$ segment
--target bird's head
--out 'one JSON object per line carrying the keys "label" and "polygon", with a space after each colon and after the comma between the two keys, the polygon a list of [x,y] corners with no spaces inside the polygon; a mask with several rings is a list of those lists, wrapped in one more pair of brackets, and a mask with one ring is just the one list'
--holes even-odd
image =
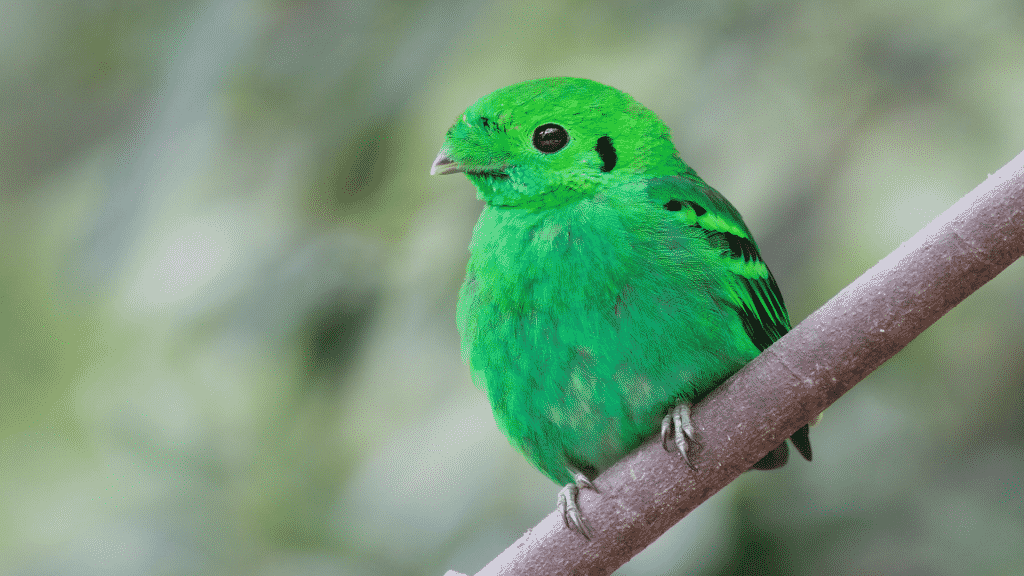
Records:
{"label": "bird's head", "polygon": [[572,78],[546,78],[519,83],[491,93],[472,105],[447,132],[445,142],[431,168],[431,174],[465,173],[478,189],[480,197],[490,205],[538,210],[561,205],[592,196],[604,185],[637,175],[660,176],[683,173],[686,169],[671,142],[668,129],[655,114],[623,92],[591,80]]}

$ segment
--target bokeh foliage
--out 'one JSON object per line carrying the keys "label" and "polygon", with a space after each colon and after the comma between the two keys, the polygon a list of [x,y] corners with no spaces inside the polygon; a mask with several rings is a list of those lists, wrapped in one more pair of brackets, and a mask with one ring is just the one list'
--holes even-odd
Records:
{"label": "bokeh foliage", "polygon": [[[470,231],[481,206],[465,178],[426,176],[450,121],[479,96],[515,81],[551,75],[587,76],[628,91],[667,120],[682,156],[746,215],[797,322],[1021,150],[1024,131],[1024,9],[1019,2],[724,2],[710,3],[451,0],[447,2],[174,0],[7,2],[0,33],[0,574],[410,574],[475,571],[553,508],[556,489],[506,444],[461,362],[453,313]],[[620,571],[624,574],[1022,574],[1024,533],[1024,269],[1017,262],[837,403],[814,430],[815,462],[741,477]]]}

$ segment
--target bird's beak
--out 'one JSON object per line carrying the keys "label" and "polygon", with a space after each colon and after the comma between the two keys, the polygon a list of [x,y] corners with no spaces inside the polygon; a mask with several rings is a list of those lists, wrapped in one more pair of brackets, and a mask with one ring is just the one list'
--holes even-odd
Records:
{"label": "bird's beak", "polygon": [[449,157],[444,149],[442,149],[434,161],[431,167],[430,172],[431,175],[445,175],[465,171],[465,166],[457,163]]}

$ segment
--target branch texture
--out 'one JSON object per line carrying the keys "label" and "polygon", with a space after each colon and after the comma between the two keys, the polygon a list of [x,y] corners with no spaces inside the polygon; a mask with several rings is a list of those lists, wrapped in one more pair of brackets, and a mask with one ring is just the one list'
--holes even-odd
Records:
{"label": "branch texture", "polygon": [[555,511],[480,571],[477,575],[606,575],[614,571],[840,397],[966,297],[991,279],[1024,253],[1024,156],[1023,152],[842,291],[694,407],[693,418],[702,447],[694,457],[695,471],[685,466],[677,455],[666,452],[655,437],[595,479],[599,493],[581,489],[578,502],[596,533],[589,541],[566,529]]}

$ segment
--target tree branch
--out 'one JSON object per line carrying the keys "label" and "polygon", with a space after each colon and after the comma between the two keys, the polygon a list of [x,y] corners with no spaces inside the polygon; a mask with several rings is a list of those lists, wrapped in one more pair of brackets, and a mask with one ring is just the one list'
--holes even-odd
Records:
{"label": "tree branch", "polygon": [[531,575],[575,574],[596,576],[610,574],[840,397],[949,310],[1024,254],[1024,151],[824,305],[694,407],[693,418],[702,447],[694,457],[695,471],[685,466],[677,454],[666,452],[654,437],[595,479],[599,492],[580,490],[579,505],[596,533],[590,541],[565,528],[557,512],[552,513],[476,574]]}

